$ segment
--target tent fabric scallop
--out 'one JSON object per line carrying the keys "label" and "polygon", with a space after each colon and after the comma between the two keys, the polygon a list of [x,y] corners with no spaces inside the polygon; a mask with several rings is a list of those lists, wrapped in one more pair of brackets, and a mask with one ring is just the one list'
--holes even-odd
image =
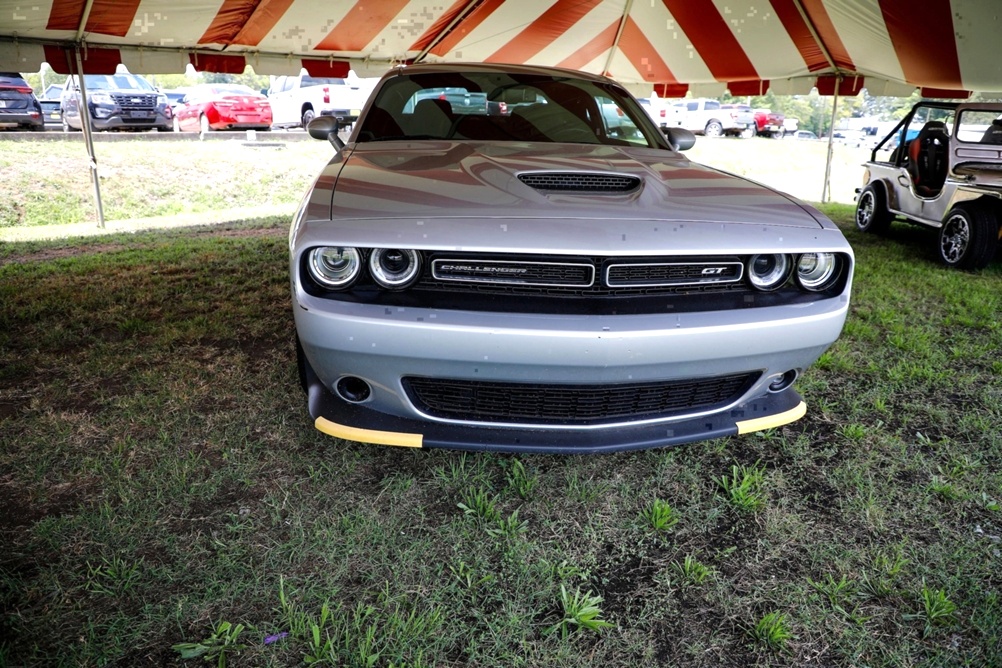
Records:
{"label": "tent fabric scallop", "polygon": [[0,71],[38,72],[43,61],[62,74],[74,70],[77,46],[86,72],[112,72],[120,62],[136,73],[181,73],[189,62],[200,71],[242,72],[249,63],[258,74],[297,73],[303,66],[314,76],[344,76],[350,68],[361,76],[378,75],[395,65],[424,61],[519,63],[558,66],[606,74],[636,90],[654,90],[664,96],[721,94],[802,93],[817,85],[821,93],[853,94],[865,87],[872,93],[906,95],[918,87],[928,96],[965,97],[971,91],[1002,91],[1002,64],[996,53],[1002,3],[995,0],[492,0],[283,0],[0,0]]}

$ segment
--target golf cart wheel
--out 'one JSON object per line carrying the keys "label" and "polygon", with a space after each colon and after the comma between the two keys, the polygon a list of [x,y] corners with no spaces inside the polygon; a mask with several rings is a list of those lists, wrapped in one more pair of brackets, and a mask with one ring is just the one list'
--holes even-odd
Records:
{"label": "golf cart wheel", "polygon": [[723,133],[723,128],[721,122],[714,120],[710,120],[704,128],[704,135],[708,137],[720,137]]}
{"label": "golf cart wheel", "polygon": [[994,257],[999,238],[999,225],[991,209],[984,205],[976,202],[955,207],[949,212],[940,230],[938,247],[941,261],[949,267],[970,270],[977,270],[986,267]]}
{"label": "golf cart wheel", "polygon": [[889,228],[894,216],[887,209],[886,196],[882,187],[870,184],[863,189],[858,197],[855,218],[857,228],[864,233],[884,234]]}

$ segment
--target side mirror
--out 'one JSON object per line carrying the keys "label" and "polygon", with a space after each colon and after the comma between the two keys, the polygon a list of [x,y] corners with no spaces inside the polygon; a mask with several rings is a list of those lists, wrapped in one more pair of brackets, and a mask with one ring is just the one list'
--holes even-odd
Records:
{"label": "side mirror", "polygon": [[323,140],[327,140],[339,150],[345,146],[338,135],[340,127],[339,119],[332,116],[317,116],[308,124],[307,131],[312,138]]}
{"label": "side mirror", "polygon": [[692,132],[684,128],[678,127],[670,127],[662,126],[662,130],[669,142],[676,151],[684,151],[689,149],[695,144],[696,138]]}

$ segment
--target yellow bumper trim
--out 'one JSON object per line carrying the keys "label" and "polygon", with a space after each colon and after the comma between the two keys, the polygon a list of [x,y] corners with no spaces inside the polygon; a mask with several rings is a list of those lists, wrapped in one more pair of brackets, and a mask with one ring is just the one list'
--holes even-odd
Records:
{"label": "yellow bumper trim", "polygon": [[797,407],[784,412],[770,416],[737,422],[738,435],[745,434],[773,428],[796,421],[806,414],[806,405],[802,400]]}
{"label": "yellow bumper trim", "polygon": [[417,448],[421,448],[423,443],[423,434],[417,434],[381,431],[358,428],[339,424],[318,416],[315,422],[316,429],[330,436],[352,441],[382,445]]}

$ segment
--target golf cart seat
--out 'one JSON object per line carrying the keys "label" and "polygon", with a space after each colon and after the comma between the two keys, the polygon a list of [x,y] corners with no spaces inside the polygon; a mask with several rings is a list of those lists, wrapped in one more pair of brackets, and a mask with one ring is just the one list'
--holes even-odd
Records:
{"label": "golf cart seat", "polygon": [[909,155],[908,168],[916,192],[922,197],[931,197],[939,193],[945,181],[948,167],[948,157],[949,135],[945,124],[941,121],[929,121],[924,126],[915,139],[910,142],[908,148]]}
{"label": "golf cart seat", "polygon": [[985,132],[980,141],[980,143],[987,144],[1002,144],[1002,118],[996,118],[992,123],[990,127]]}

